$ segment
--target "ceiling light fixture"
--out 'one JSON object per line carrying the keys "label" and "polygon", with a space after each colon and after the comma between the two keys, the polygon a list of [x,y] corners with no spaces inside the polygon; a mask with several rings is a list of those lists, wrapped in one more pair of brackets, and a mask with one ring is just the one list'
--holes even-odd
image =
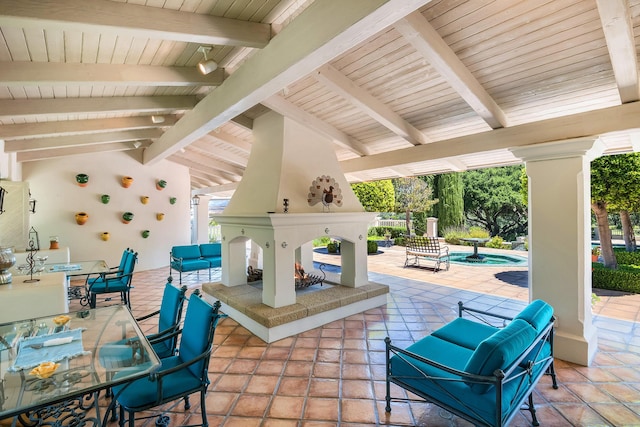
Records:
{"label": "ceiling light fixture", "polygon": [[212,72],[218,68],[218,64],[213,60],[207,58],[207,54],[213,49],[209,46],[201,46],[198,48],[198,52],[203,53],[204,59],[198,63],[197,67],[202,74],[206,75]]}
{"label": "ceiling light fixture", "polygon": [[161,115],[152,115],[151,118],[153,124],[160,124],[165,122],[165,117]]}
{"label": "ceiling light fixture", "polygon": [[139,141],[134,141],[133,143],[133,147],[137,149],[138,148],[143,144]]}

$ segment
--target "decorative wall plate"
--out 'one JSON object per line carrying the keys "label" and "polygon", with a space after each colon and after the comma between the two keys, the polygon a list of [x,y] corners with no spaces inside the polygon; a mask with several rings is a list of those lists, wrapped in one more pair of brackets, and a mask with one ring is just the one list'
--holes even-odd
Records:
{"label": "decorative wall plate", "polygon": [[326,175],[319,176],[311,184],[308,195],[308,202],[311,207],[318,203],[322,203],[324,212],[325,209],[330,210],[331,204],[341,207],[342,205],[342,194],[339,185],[334,178]]}

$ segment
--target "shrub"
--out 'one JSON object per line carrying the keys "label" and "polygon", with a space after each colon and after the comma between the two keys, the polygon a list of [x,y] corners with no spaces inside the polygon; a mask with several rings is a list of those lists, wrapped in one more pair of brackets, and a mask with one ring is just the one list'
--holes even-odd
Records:
{"label": "shrub", "polygon": [[400,246],[406,246],[406,237],[404,236],[399,236],[394,239],[394,244]]}
{"label": "shrub", "polygon": [[330,237],[326,236],[324,236],[313,240],[313,247],[320,247],[327,246],[331,241]]}
{"label": "shrub", "polygon": [[338,253],[340,249],[340,247],[339,243],[333,241],[327,244],[327,252],[330,253]]}
{"label": "shrub", "polygon": [[368,229],[368,236],[376,236],[383,237],[387,234],[390,234],[392,239],[394,239],[405,234],[406,231],[404,227],[375,226],[377,227],[372,227]]}
{"label": "shrub", "polygon": [[372,240],[367,240],[367,252],[368,254],[372,254],[377,253],[378,249],[378,245],[376,241]]}
{"label": "shrub", "polygon": [[492,248],[503,249],[505,246],[504,240],[502,237],[498,236],[494,236],[484,245],[487,247]]}
{"label": "shrub", "polygon": [[467,230],[461,227],[449,227],[444,230],[444,238],[446,243],[456,245],[462,244],[461,243],[460,239],[463,238],[470,236],[469,235]]}
{"label": "shrub", "polygon": [[616,257],[616,259],[619,265],[640,265],[640,252],[628,252],[623,248],[615,248],[614,250]]}
{"label": "shrub", "polygon": [[592,287],[602,289],[621,291],[625,292],[640,293],[640,266],[624,265],[620,265],[617,270],[610,269],[599,263],[592,263],[593,268],[592,277]]}
{"label": "shrub", "polygon": [[485,229],[477,226],[473,226],[469,228],[468,237],[473,238],[488,238],[490,237],[490,233]]}

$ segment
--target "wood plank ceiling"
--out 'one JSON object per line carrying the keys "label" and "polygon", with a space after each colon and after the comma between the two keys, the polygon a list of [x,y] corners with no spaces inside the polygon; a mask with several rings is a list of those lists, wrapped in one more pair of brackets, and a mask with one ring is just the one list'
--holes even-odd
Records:
{"label": "wood plank ceiling", "polygon": [[[0,135],[6,153],[14,153],[18,162],[118,150],[143,150],[143,164],[166,159],[190,168],[194,193],[228,195],[242,178],[251,149],[253,120],[270,109],[304,123],[333,140],[338,159],[351,182],[456,171],[519,163],[508,148],[591,135],[601,135],[608,153],[633,151],[640,125],[640,95],[637,60],[640,43],[640,0],[158,0],[1,0],[0,5]],[[202,58],[201,46],[212,47],[207,55],[219,64],[218,70],[203,76],[195,67]]]}

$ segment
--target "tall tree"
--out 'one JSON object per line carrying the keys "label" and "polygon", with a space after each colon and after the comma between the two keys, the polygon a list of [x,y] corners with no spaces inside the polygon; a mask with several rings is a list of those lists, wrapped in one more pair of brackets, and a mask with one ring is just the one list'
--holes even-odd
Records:
{"label": "tall tree", "polygon": [[463,173],[465,214],[468,221],[474,223],[487,229],[492,236],[500,236],[508,240],[512,239],[527,232],[527,209],[522,201],[521,188],[521,171],[524,166],[505,166],[507,167],[488,168],[475,171],[468,171]]}
{"label": "tall tree", "polygon": [[392,212],[395,208],[395,200],[394,187],[391,180],[381,180],[377,181],[360,183],[355,183],[351,185],[352,189],[367,212]]}
{"label": "tall tree", "polygon": [[606,156],[595,159],[591,164],[591,207],[595,214],[600,238],[601,252],[605,266],[612,268],[617,268],[617,261],[613,249],[608,214],[609,210],[619,211],[627,250],[633,249],[635,245],[635,237],[633,233],[629,212],[638,209],[640,196],[640,153],[635,153]]}
{"label": "tall tree", "polygon": [[438,201],[432,199],[433,191],[431,187],[427,183],[425,179],[413,178],[399,178],[392,181],[394,186],[396,205],[396,211],[405,213],[407,235],[411,234],[410,224],[412,211],[421,212],[425,212],[429,210],[431,206]]}
{"label": "tall tree", "polygon": [[438,220],[438,232],[441,236],[444,230],[449,227],[462,226],[464,223],[464,215],[463,182],[461,173],[450,173],[436,176],[436,191],[438,202],[435,206],[436,213]]}

